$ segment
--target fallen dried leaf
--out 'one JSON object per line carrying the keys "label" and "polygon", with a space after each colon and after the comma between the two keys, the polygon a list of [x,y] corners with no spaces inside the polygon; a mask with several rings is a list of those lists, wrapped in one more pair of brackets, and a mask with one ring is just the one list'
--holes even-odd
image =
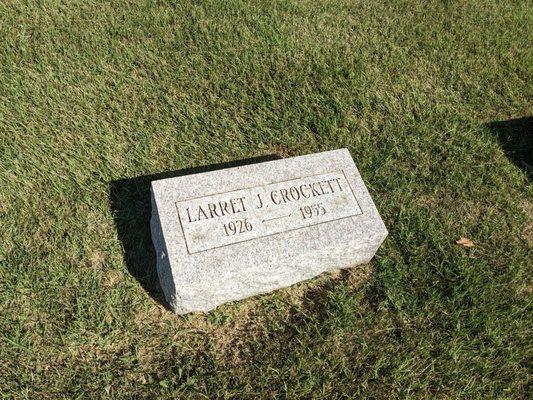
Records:
{"label": "fallen dried leaf", "polygon": [[467,247],[469,248],[474,246],[474,243],[469,239],[465,237],[461,237],[460,239],[456,241],[456,244],[463,245],[461,246]]}

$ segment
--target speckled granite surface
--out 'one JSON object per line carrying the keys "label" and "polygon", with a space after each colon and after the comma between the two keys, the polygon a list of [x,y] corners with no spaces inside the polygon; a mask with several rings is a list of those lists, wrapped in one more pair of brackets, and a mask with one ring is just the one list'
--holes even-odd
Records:
{"label": "speckled granite surface", "polygon": [[157,267],[160,280],[167,300],[176,313],[181,314],[196,311],[208,311],[223,303],[267,292],[311,278],[329,269],[350,267],[369,262],[387,235],[387,231],[356,167],[347,149],[342,149],[322,153],[161,180],[152,182],[152,238],[157,254]]}

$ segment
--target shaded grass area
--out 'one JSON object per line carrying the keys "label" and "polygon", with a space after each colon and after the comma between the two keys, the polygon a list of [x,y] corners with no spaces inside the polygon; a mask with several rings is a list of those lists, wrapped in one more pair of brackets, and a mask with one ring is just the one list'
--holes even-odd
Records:
{"label": "shaded grass area", "polygon": [[526,172],[529,180],[533,177],[533,117],[526,117],[503,121],[494,122],[488,125],[497,135],[503,148],[507,155],[515,164]]}
{"label": "shaded grass area", "polygon": [[[532,191],[528,174],[512,156],[527,157],[527,152],[511,147],[498,122],[532,117],[532,10],[529,2],[338,1],[148,2],[48,1],[37,4],[14,1],[0,4],[0,323],[0,393],[7,398],[525,398],[531,395]],[[134,188],[117,184],[150,175],[271,154],[290,156],[348,146],[391,233],[370,266],[308,282],[264,296],[225,305],[208,314],[175,317],[149,294],[157,290],[140,269],[133,273],[123,246],[128,224],[139,230],[137,215],[145,215],[145,198]],[[138,257],[151,251],[145,236],[132,231],[129,244],[138,242]],[[454,244],[463,235],[476,244],[471,250]]]}

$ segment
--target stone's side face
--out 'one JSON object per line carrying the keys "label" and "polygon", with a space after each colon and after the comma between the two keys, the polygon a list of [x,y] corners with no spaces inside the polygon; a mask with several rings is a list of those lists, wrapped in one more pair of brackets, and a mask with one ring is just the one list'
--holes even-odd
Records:
{"label": "stone's side face", "polygon": [[333,268],[343,268],[369,262],[387,235],[387,231],[348,151],[342,149],[333,151],[156,181],[152,182],[152,238],[156,249],[158,274],[167,300],[176,313],[182,314],[194,311],[208,311],[225,302],[244,298],[293,284]]}

